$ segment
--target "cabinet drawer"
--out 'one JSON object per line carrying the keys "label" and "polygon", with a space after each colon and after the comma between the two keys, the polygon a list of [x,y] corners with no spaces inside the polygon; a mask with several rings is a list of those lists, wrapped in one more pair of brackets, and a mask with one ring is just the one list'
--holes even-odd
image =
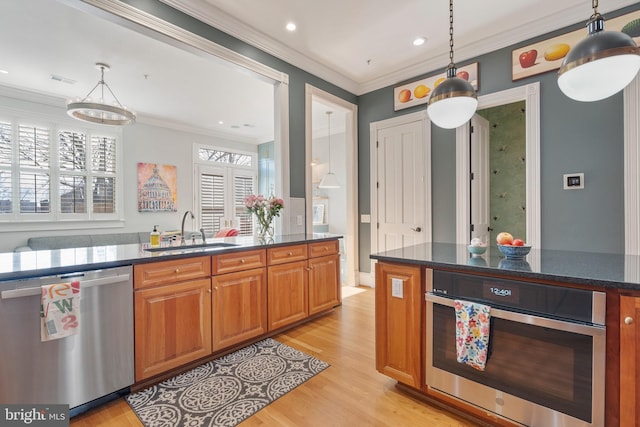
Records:
{"label": "cabinet drawer", "polygon": [[267,252],[268,265],[273,265],[296,261],[306,260],[308,256],[307,244],[302,244],[300,245],[294,245],[272,248],[268,249]]}
{"label": "cabinet drawer", "polygon": [[331,241],[317,242],[308,244],[309,252],[309,258],[312,258],[321,256],[337,254],[339,250],[339,244],[338,240],[333,240]]}
{"label": "cabinet drawer", "polygon": [[212,275],[224,274],[234,272],[264,267],[266,266],[266,252],[263,248],[258,250],[255,250],[231,253],[216,255],[212,256]]}
{"label": "cabinet drawer", "polygon": [[134,289],[141,289],[161,285],[172,284],[181,281],[211,276],[211,258],[208,256],[174,260],[164,261],[146,264],[134,265]]}

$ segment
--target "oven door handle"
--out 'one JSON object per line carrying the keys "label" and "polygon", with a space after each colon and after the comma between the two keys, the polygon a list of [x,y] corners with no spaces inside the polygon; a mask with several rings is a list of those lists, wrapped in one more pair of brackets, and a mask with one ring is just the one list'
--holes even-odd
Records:
{"label": "oven door handle", "polygon": [[[584,335],[595,336],[600,336],[605,334],[605,326],[591,325],[567,321],[560,320],[523,313],[516,311],[510,311],[491,307],[490,312],[490,316],[496,318],[548,328],[558,330],[572,332]],[[425,301],[432,303],[454,308],[454,299],[437,295],[427,291],[425,295]]]}

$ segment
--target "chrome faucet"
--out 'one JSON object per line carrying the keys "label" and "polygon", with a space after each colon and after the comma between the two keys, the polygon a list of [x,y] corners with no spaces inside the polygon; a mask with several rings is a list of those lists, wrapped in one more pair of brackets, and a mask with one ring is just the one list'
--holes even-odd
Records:
{"label": "chrome faucet", "polygon": [[206,245],[206,240],[204,228],[200,228],[201,237],[204,245],[205,243]]}
{"label": "chrome faucet", "polygon": [[186,245],[184,234],[185,222],[186,219],[188,214],[190,214],[192,220],[195,219],[195,218],[194,214],[190,211],[186,211],[182,219],[181,232],[181,238],[180,245],[182,246]]}

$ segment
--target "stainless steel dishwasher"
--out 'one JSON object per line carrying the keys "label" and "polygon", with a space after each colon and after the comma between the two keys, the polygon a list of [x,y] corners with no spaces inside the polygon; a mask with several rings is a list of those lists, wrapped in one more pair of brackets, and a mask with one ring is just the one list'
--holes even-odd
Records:
{"label": "stainless steel dishwasher", "polygon": [[[130,386],[134,381],[133,305],[132,266],[121,267],[52,276],[0,282],[0,401],[4,404],[66,404],[73,408]],[[40,317],[41,285],[73,281],[80,280],[80,329],[78,334],[52,341],[40,342]]]}

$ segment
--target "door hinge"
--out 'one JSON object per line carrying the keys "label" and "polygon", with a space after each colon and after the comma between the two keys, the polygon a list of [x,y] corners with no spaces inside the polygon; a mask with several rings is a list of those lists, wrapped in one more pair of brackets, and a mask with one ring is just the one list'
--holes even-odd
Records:
{"label": "door hinge", "polygon": [[379,188],[379,182],[376,182],[376,188]]}
{"label": "door hinge", "polygon": [[473,133],[474,133],[474,127],[472,124],[470,127],[470,132]]}
{"label": "door hinge", "polygon": [[472,173],[474,172],[470,173],[470,180],[474,180],[474,173]]}
{"label": "door hinge", "polygon": [[379,146],[379,141],[376,141],[376,148],[380,147]]}
{"label": "door hinge", "polygon": [[376,228],[379,229],[380,227],[379,228],[380,223],[378,221]]}
{"label": "door hinge", "polygon": [[475,231],[475,227],[474,224],[471,224],[471,232]]}

